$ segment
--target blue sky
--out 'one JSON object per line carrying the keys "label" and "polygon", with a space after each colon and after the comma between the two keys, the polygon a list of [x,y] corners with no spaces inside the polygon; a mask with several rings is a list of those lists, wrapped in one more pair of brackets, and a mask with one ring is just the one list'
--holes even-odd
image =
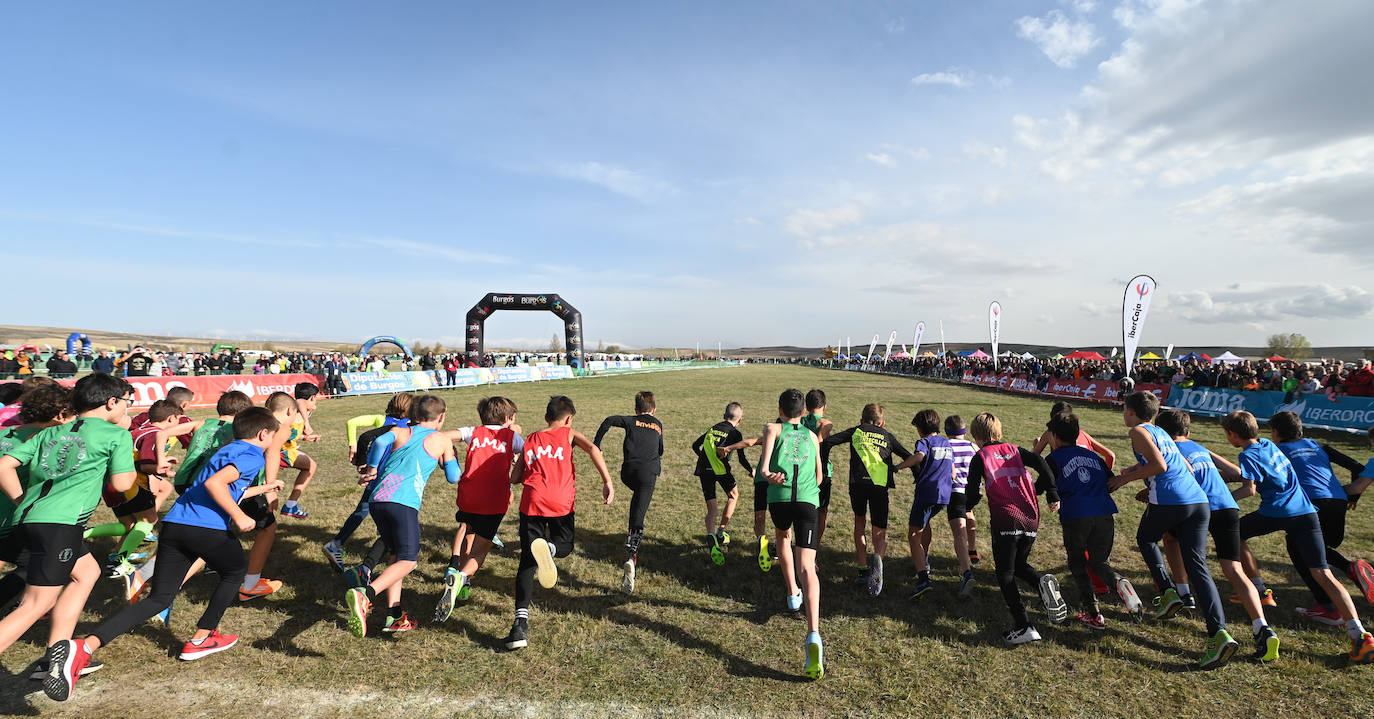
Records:
{"label": "blue sky", "polygon": [[[0,78],[7,95],[0,122],[0,259],[29,301],[8,322],[201,335],[360,339],[380,333],[460,344],[462,315],[485,291],[558,292],[582,310],[589,344],[823,344],[943,321],[950,340],[982,340],[988,300],[1005,306],[1004,340],[1072,344],[1119,343],[1122,283],[1145,271],[1161,285],[1143,344],[1260,344],[1269,332],[1303,331],[1318,344],[1365,344],[1374,300],[1366,289],[1374,215],[1374,88],[1366,69],[1374,55],[1357,31],[1374,25],[1374,3],[1156,0],[1035,2],[709,3],[79,3],[0,8]],[[552,315],[512,314],[488,322],[490,342],[542,344],[559,328]]]}

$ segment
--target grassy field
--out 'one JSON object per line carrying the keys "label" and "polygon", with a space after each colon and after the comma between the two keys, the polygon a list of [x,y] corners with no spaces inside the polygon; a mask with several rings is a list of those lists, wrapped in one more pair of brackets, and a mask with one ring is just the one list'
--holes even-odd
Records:
{"label": "grassy field", "polygon": [[[1299,619],[1293,608],[1311,600],[1287,563],[1281,539],[1267,538],[1254,546],[1281,606],[1269,614],[1283,641],[1282,659],[1267,667],[1240,660],[1216,672],[1193,670],[1204,639],[1196,616],[1135,625],[1117,605],[1104,605],[1109,631],[1046,623],[1035,600],[1031,613],[1046,641],[1011,650],[999,638],[1010,622],[987,560],[979,567],[973,599],[956,600],[957,575],[947,525],[938,521],[932,553],[937,589],[916,603],[905,598],[915,575],[903,540],[890,542],[887,590],[876,600],[848,583],[854,566],[845,452],[838,452],[832,521],[819,556],[828,675],[817,684],[801,681],[803,622],[784,611],[780,573],[763,574],[748,554],[751,488],[742,487],[741,508],[731,526],[737,544],[725,567],[715,567],[704,552],[701,497],[689,446],[732,399],[744,403],[746,430],[772,417],[780,389],[822,387],[830,397],[829,417],[841,428],[853,425],[866,402],[885,403],[889,426],[909,447],[915,440],[909,417],[924,406],[970,418],[985,409],[1002,417],[1009,440],[1029,447],[1046,420],[1050,402],[914,380],[809,369],[763,366],[504,386],[498,390],[517,401],[526,431],[538,429],[548,393],[567,392],[579,405],[575,427],[590,435],[604,415],[629,412],[635,390],[654,390],[666,430],[664,468],[649,516],[638,590],[630,597],[618,589],[629,492],[619,493],[613,507],[600,506],[596,473],[580,453],[577,549],[560,564],[560,585],[536,590],[529,650],[508,654],[498,644],[511,622],[516,552],[496,551],[476,580],[473,600],[441,627],[429,622],[450,548],[454,491],[439,479],[431,483],[425,507],[421,566],[405,585],[407,606],[422,628],[402,636],[356,640],[345,631],[342,580],[329,569],[319,550],[355,505],[358,491],[345,461],[344,420],[381,410],[385,396],[322,401],[313,425],[326,437],[306,450],[321,462],[321,472],[302,502],[312,517],[286,521],[265,575],[287,582],[281,593],[229,609],[221,629],[241,635],[239,646],[219,657],[186,665],[173,658],[204,606],[213,581],[194,579],[175,606],[170,629],[148,624],[99,652],[108,668],[83,680],[67,704],[50,703],[26,676],[28,663],[42,653],[43,626],[0,657],[0,712],[15,715],[180,717],[253,712],[260,706],[297,717],[412,716],[829,716],[853,715],[1086,716],[1357,715],[1374,708],[1364,687],[1374,669],[1346,666],[1344,632]],[[1133,540],[1141,506],[1123,492],[1114,565],[1149,598],[1151,584]],[[1058,574],[1075,603],[1056,519],[1045,521],[1031,561],[1039,570]],[[1085,428],[1123,457],[1130,456],[1119,411],[1081,406]],[[446,389],[450,428],[475,423],[475,401],[496,388]],[[106,581],[90,600],[79,633],[116,611],[117,582]],[[1369,509],[1351,514],[1347,554],[1368,557],[1374,526]],[[900,534],[913,495],[907,473],[894,489],[892,529]],[[1194,438],[1233,458],[1214,421],[1198,420]],[[1362,460],[1370,451],[1360,438],[1334,434],[1319,438]],[[1226,606],[1233,630],[1248,655],[1248,627],[1239,606]],[[619,468],[619,431],[605,443],[612,474]],[[368,521],[348,546],[360,553],[375,535]],[[514,537],[513,512],[501,534]],[[988,555],[989,538],[980,532],[979,547]],[[976,509],[985,528],[986,506]]]}

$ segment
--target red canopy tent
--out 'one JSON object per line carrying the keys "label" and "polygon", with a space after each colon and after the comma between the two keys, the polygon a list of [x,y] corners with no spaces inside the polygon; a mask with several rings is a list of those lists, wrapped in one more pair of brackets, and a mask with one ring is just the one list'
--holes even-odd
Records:
{"label": "red canopy tent", "polygon": [[1065,359],[1079,359],[1086,360],[1105,361],[1107,358],[1095,351],[1083,351],[1079,350],[1064,356]]}
{"label": "red canopy tent", "polygon": [[1276,354],[1265,358],[1269,361],[1276,362],[1285,362],[1290,360]]}

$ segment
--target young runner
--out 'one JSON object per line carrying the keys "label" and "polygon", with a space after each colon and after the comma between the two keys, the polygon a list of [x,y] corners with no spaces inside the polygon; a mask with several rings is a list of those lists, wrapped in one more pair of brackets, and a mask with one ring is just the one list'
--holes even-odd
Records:
{"label": "young runner", "polygon": [[1077,618],[1083,625],[1100,630],[1107,626],[1100,612],[1095,589],[1089,575],[1090,566],[1095,575],[1113,584],[1132,615],[1139,621],[1143,612],[1143,606],[1130,582],[1117,574],[1109,563],[1114,541],[1114,516],[1118,510],[1107,489],[1111,474],[1104,460],[1097,454],[1077,444],[1081,431],[1078,419],[1071,411],[1052,416],[1049,425],[1051,452],[1046,460],[1055,476],[1060,499],[1059,515],[1068,565],[1079,590],[1081,605]]}
{"label": "young runner", "polygon": [[[1300,576],[1309,573],[1330,598],[1350,637],[1349,661],[1360,664],[1374,663],[1374,637],[1364,630],[1348,593],[1327,568],[1326,547],[1316,509],[1302,490],[1300,480],[1292,464],[1271,441],[1259,438],[1258,423],[1252,414],[1241,411],[1228,414],[1221,422],[1229,443],[1241,450],[1238,460],[1244,484],[1235,494],[1238,499],[1260,494],[1259,510],[1245,515],[1239,520],[1242,541],[1280,531],[1285,533],[1294,567]],[[1258,591],[1263,585],[1255,559],[1248,546],[1242,545],[1242,564]]]}
{"label": "young runner", "polygon": [[[1115,465],[1116,457],[1112,450],[1099,442],[1085,431],[1081,431],[1079,436],[1074,443],[1099,455],[1104,462],[1108,471],[1112,471]],[[1090,562],[1087,571],[1094,590],[1096,594],[1104,594],[1111,591],[1103,580],[1097,576]],[[1043,454],[1051,441],[1052,433],[1047,423],[1047,428],[1033,445],[1032,451],[1038,454]],[[1051,421],[1057,415],[1065,413],[1073,414],[1072,406],[1068,402],[1058,401],[1051,406]]]}
{"label": "young runner", "polygon": [[[274,543],[278,527],[274,511],[278,497],[276,490],[253,496],[244,501],[244,510],[257,524],[253,545],[249,552],[248,567],[238,597],[239,601],[246,601],[276,593],[283,585],[282,580],[266,579],[261,576]],[[298,424],[298,405],[294,397],[284,392],[273,392],[263,404],[280,423],[269,449],[268,458],[279,457],[278,461],[269,461],[257,480],[258,484],[271,484],[276,481],[284,461],[284,447],[293,436],[298,436],[303,425]]]}
{"label": "young runner", "polygon": [[[727,526],[734,513],[739,493],[737,482],[733,476],[729,456],[720,457],[717,452],[718,448],[732,445],[743,440],[739,428],[743,415],[742,406],[737,402],[730,402],[725,408],[722,421],[715,424],[692,443],[692,450],[697,457],[695,475],[699,478],[706,506],[705,525],[710,554],[713,562],[718,565],[724,565],[726,557],[725,550],[730,540]],[[737,453],[740,466],[751,475],[755,472],[743,450],[739,449]],[[720,511],[717,499],[717,483],[726,493],[726,501],[724,509]]]}
{"label": "young runner", "polygon": [[[73,673],[69,654],[59,649],[71,637],[82,608],[101,571],[82,538],[83,527],[96,508],[107,477],[110,485],[121,492],[132,487],[135,480],[131,435],[121,424],[126,421],[134,389],[125,381],[105,374],[90,374],[76,381],[71,397],[71,408],[78,418],[73,422],[44,429],[0,457],[0,489],[17,506],[12,515],[11,541],[20,541],[29,552],[25,592],[21,604],[0,621],[0,653],[7,649],[41,617],[51,611],[47,659],[53,677]],[[29,473],[22,484],[18,471],[21,466]]]}
{"label": "young runner", "polygon": [[465,466],[457,488],[455,521],[459,522],[444,580],[445,586],[435,610],[435,622],[447,621],[455,601],[465,601],[470,597],[471,579],[482,566],[495,540],[499,526],[509,507],[512,495],[510,478],[513,462],[523,451],[525,441],[516,422],[517,406],[512,400],[499,396],[481,399],[476,407],[482,426],[465,428],[447,433],[452,441],[461,441],[467,445]]}
{"label": "young runner", "polygon": [[1210,518],[1209,501],[1169,434],[1152,423],[1159,413],[1159,399],[1150,392],[1139,391],[1126,396],[1123,406],[1123,423],[1130,428],[1129,436],[1138,463],[1109,480],[1108,489],[1114,491],[1135,480],[1144,480],[1147,486],[1146,499],[1148,504],[1137,531],[1138,546],[1160,592],[1156,619],[1166,619],[1174,616],[1184,605],[1168,574],[1165,561],[1158,544],[1167,532],[1179,542],[1189,584],[1206,621],[1208,638],[1199,667],[1220,667],[1230,660],[1239,646],[1226,629],[1226,621],[1216,588],[1206,562],[1205,547]]}
{"label": "young runner", "polygon": [[379,576],[373,577],[366,587],[348,589],[345,595],[350,631],[357,638],[365,637],[368,614],[379,593],[385,592],[388,610],[384,633],[406,632],[416,627],[401,605],[402,582],[417,566],[420,541],[419,513],[425,487],[432,472],[441,465],[448,483],[457,483],[461,474],[452,440],[440,431],[446,415],[446,406],[443,399],[433,394],[426,394],[414,400],[409,414],[414,425],[408,427],[396,426],[371,444],[363,482],[371,483],[375,479],[369,499],[369,511],[384,541],[393,554],[393,560]]}
{"label": "young runner", "polygon": [[[933,587],[926,546],[921,543],[922,534],[928,532],[931,519],[949,506],[955,473],[954,451],[949,440],[940,435],[940,416],[934,409],[925,409],[916,413],[911,424],[916,427],[920,437],[911,456],[893,469],[898,471],[911,467],[915,468],[915,496],[908,523],[908,539],[917,579],[911,598],[919,598]],[[973,576],[966,552],[956,552],[961,569],[959,596],[967,596]],[[870,592],[874,591],[874,582],[870,580]],[[881,591],[881,576],[876,588]]]}
{"label": "young runner", "polygon": [[[1260,595],[1243,570],[1241,560],[1240,509],[1225,482],[1243,482],[1239,468],[1190,439],[1191,418],[1187,413],[1177,410],[1164,410],[1154,420],[1157,426],[1169,433],[1208,498],[1210,514],[1209,525],[1219,563],[1234,592],[1232,600],[1243,605],[1251,621],[1256,648],[1252,657],[1264,663],[1278,658],[1279,638],[1267,622]],[[1187,577],[1178,541],[1166,533],[1164,544],[1170,570],[1174,577]],[[1179,595],[1189,595],[1188,586],[1178,583]]]}
{"label": "young runner", "polygon": [[[769,572],[776,561],[773,548],[768,538],[766,528],[768,519],[767,482],[763,475],[763,466],[755,464],[751,473],[753,477],[753,528],[758,566],[762,572]],[[760,437],[748,437],[725,446],[717,446],[716,453],[718,459],[726,459],[731,452],[740,452],[744,449],[757,445]]]}
{"label": "young runner", "polygon": [[[70,407],[71,391],[54,382],[27,391],[15,417],[18,424],[0,429],[0,457],[18,447],[44,429],[71,421]],[[0,491],[0,562],[11,562],[17,567],[0,578],[0,610],[6,609],[24,592],[27,560],[24,551],[22,539],[14,533],[12,524],[15,504],[6,493]],[[22,487],[27,484],[28,472],[26,465],[15,469]],[[40,662],[42,673],[46,675],[46,666]]]}
{"label": "young runner", "polygon": [[663,452],[663,430],[661,422],[655,417],[656,403],[652,392],[640,391],[634,397],[635,416],[608,416],[598,428],[593,443],[598,449],[608,430],[612,427],[624,428],[625,432],[620,480],[631,492],[627,539],[626,543],[627,557],[623,565],[622,588],[627,594],[634,591],[639,549],[642,541],[645,519],[661,469],[661,459]]}
{"label": "young runner", "polygon": [[[830,435],[820,443],[823,463],[828,463],[831,448],[843,444],[849,446],[849,493],[854,515],[854,544],[858,573],[853,583],[865,586],[875,597],[882,586],[882,562],[886,552],[889,509],[889,493],[892,483],[893,455],[905,460],[912,456],[896,437],[884,427],[884,406],[870,403],[863,408],[859,425]],[[865,524],[872,524],[873,552],[869,554]]]}
{"label": "young runner", "polygon": [[[976,520],[973,513],[968,509],[965,496],[969,466],[977,450],[973,443],[967,440],[967,429],[960,415],[952,415],[945,418],[943,428],[954,454],[954,480],[951,490],[951,499],[947,512],[956,551],[968,557],[968,564],[960,563],[961,569],[969,569],[980,562],[976,539]],[[922,534],[922,545],[927,554],[931,541],[931,533],[928,527]],[[966,597],[971,591],[971,585],[964,587]]]}
{"label": "young runner", "polygon": [[[807,392],[805,397],[807,413],[802,417],[801,424],[816,434],[819,440],[824,441],[833,430],[833,423],[824,418],[827,407],[827,399],[823,390],[813,388]],[[830,505],[832,482],[832,464],[827,460],[823,465],[823,480],[819,488],[818,510],[817,547],[821,544],[828,522],[828,509]]]}
{"label": "young runner", "polygon": [[[1067,617],[1067,607],[1062,598],[1056,578],[1050,574],[1040,574],[1030,566],[1028,559],[1038,533],[1040,512],[1037,495],[1044,492],[1050,512],[1059,510],[1059,501],[1053,472],[1041,457],[1028,450],[1003,441],[1001,422],[995,415],[985,412],[975,417],[969,430],[980,448],[970,465],[966,496],[968,507],[975,507],[980,499],[980,485],[986,485],[995,572],[1004,599],[1011,614],[1014,626],[1002,636],[1008,644],[1017,645],[1040,640],[1041,636],[1029,620],[1016,582],[1017,578],[1038,589],[1050,622],[1058,624]],[[1037,479],[1032,483],[1030,470],[1037,472]]]}
{"label": "young runner", "polygon": [[282,515],[300,519],[308,518],[309,514],[297,504],[299,500],[315,475],[318,465],[310,456],[299,450],[298,444],[302,441],[316,442],[322,437],[310,426],[310,419],[316,408],[318,395],[320,391],[318,386],[309,382],[295,384],[293,395],[297,405],[297,418],[291,428],[291,435],[282,446],[281,455],[281,469],[297,469],[299,472],[288,497],[280,511]]}
{"label": "young runner", "polygon": [[515,618],[509,633],[503,642],[507,649],[513,650],[527,647],[529,610],[535,579],[546,589],[555,586],[557,579],[556,558],[570,555],[575,542],[575,515],[576,476],[572,453],[574,447],[587,453],[602,480],[603,504],[609,506],[614,499],[614,487],[599,448],[571,426],[576,411],[572,400],[565,396],[552,396],[545,411],[546,428],[526,437],[523,453],[511,469],[511,484],[524,484],[520,505],[521,556],[516,577]]}
{"label": "young runner", "polygon": [[264,451],[278,428],[278,422],[265,408],[249,408],[234,418],[234,440],[206,462],[200,474],[165,517],[159,551],[162,563],[151,579],[152,591],[146,601],[122,609],[82,640],[61,641],[51,649],[53,668],[44,683],[45,694],[58,701],[68,700],[92,653],[168,607],[179,592],[187,572],[193,563],[202,559],[219,574],[220,581],[198,623],[196,632],[183,646],[178,658],[190,662],[234,647],[238,636],[221,634],[217,629],[247,565],[241,543],[233,531],[247,532],[257,524],[238,507],[239,500],[279,488],[279,483],[250,487],[265,464]]}
{"label": "young runner", "polygon": [[[352,418],[346,423],[350,461],[360,472],[367,464],[367,455],[372,443],[383,434],[388,433],[391,427],[408,425],[407,415],[413,401],[413,394],[401,392],[394,395],[388,402],[384,415],[369,415]],[[323,546],[323,551],[331,566],[337,572],[344,572],[345,543],[370,514],[368,501],[372,488],[370,484],[364,487],[357,505],[333,538]],[[359,437],[358,432],[362,427],[371,427]]]}
{"label": "young runner", "polygon": [[[819,486],[824,476],[820,458],[820,444],[817,435],[800,424],[800,419],[805,410],[805,400],[799,389],[788,389],[779,396],[779,417],[787,421],[766,425],[759,442],[764,446],[759,468],[768,482],[769,511],[775,528],[775,539],[784,580],[788,591],[787,608],[794,612],[804,609],[808,630],[803,647],[806,658],[803,674],[814,681],[824,677],[823,644],[819,631],[820,587],[815,567],[818,527]],[[796,581],[799,572],[802,586]]]}

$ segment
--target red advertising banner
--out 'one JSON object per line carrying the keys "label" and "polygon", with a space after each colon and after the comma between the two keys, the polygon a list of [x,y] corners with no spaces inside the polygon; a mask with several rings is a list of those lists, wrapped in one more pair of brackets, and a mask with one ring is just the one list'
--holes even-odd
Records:
{"label": "red advertising banner", "polygon": [[[1055,397],[1088,401],[1117,403],[1121,401],[1118,383],[1110,380],[1064,379],[1050,379],[1043,390],[1037,389],[1033,381],[1006,373],[995,374],[989,373],[978,375],[966,371],[961,380],[962,384],[1028,394],[1037,394]],[[1157,384],[1138,384],[1136,390],[1153,392],[1163,401],[1168,395],[1170,386]]]}
{"label": "red advertising banner", "polygon": [[[166,376],[162,377],[124,377],[135,389],[135,408],[145,408],[166,397],[167,391],[174,387],[187,387],[196,393],[195,399],[188,407],[197,408],[214,407],[222,394],[228,391],[237,390],[245,393],[256,403],[260,404],[271,394],[278,391],[292,393],[296,384],[306,382],[322,387],[324,377],[308,374],[260,375]],[[63,379],[58,382],[67,387],[75,385],[76,379]]]}

